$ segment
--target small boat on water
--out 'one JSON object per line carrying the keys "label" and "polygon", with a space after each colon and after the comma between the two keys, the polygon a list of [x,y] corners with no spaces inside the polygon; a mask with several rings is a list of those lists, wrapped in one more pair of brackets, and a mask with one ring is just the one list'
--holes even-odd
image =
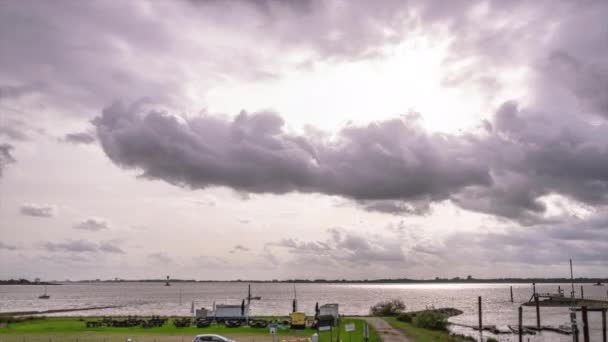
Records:
{"label": "small boat on water", "polygon": [[594,286],[604,286],[604,284],[599,281],[596,283],[592,285]]}
{"label": "small boat on water", "polygon": [[44,294],[43,294],[37,297],[40,299],[50,299],[50,295],[47,294],[47,288],[45,285],[44,290]]}

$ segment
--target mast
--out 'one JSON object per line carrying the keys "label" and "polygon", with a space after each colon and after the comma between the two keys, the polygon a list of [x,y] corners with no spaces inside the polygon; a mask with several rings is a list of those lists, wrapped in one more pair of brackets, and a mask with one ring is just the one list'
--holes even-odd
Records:
{"label": "mast", "polygon": [[294,297],[292,305],[293,312],[297,312],[298,311],[297,304],[297,295],[295,283],[293,284],[294,296]]}
{"label": "mast", "polygon": [[570,264],[571,282],[571,292],[572,306],[574,306],[575,300],[574,280],[573,276],[573,272],[572,259],[569,260]]}

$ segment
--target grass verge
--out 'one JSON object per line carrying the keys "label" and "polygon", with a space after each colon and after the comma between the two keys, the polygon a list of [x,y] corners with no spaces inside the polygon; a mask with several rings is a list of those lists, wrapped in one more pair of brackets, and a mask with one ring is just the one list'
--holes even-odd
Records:
{"label": "grass verge", "polygon": [[456,342],[475,341],[466,337],[450,335],[448,331],[423,329],[415,326],[411,323],[399,321],[394,317],[386,317],[385,320],[393,327],[400,330],[405,334],[416,342]]}
{"label": "grass verge", "polygon": [[[239,341],[273,341],[268,328],[252,328],[248,327],[228,328],[220,324],[214,324],[206,328],[189,327],[185,328],[177,328],[170,322],[161,327],[149,328],[134,327],[130,328],[110,327],[89,328],[85,327],[85,320],[75,317],[50,317],[42,319],[25,320],[0,326],[0,342],[9,341],[39,341],[44,342],[53,341],[104,342],[125,341],[126,337],[135,337],[132,341],[185,341],[190,342],[193,336],[200,334],[217,334],[235,339]],[[352,318],[342,319],[342,326],[340,330],[340,339],[344,342],[359,342],[363,340],[363,320]],[[293,338],[310,337],[316,330],[307,329],[303,330],[279,329],[277,341]],[[319,332],[319,342],[338,342],[338,328],[331,332]],[[370,342],[381,342],[374,330],[370,326]],[[355,331],[347,334],[344,330],[344,324],[355,323]],[[97,320],[92,317],[87,317],[86,320]]]}

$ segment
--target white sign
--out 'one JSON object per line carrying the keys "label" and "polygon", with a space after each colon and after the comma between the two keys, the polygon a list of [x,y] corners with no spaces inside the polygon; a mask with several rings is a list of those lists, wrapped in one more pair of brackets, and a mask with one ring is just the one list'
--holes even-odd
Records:
{"label": "white sign", "polygon": [[353,323],[348,323],[350,324],[345,324],[345,330],[346,332],[350,332],[355,331],[355,324]]}
{"label": "white sign", "polygon": [[327,331],[331,330],[331,326],[322,326],[317,329],[320,331]]}

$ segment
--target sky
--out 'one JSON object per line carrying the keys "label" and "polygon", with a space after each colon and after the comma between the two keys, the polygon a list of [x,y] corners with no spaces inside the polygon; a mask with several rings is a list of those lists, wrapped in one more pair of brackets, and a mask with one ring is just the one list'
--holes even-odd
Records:
{"label": "sky", "polygon": [[466,277],[569,277],[568,258],[574,260],[575,276],[608,277],[608,2],[601,0],[476,1],[306,0],[74,1],[0,0],[0,278],[91,279],[172,277],[203,280],[320,278],[343,279]]}

